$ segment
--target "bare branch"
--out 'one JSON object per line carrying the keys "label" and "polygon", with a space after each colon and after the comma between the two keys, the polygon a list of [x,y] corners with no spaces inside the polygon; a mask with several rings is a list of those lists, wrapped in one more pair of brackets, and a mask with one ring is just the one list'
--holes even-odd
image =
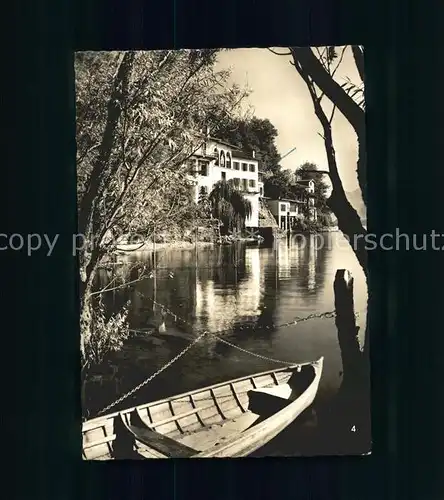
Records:
{"label": "bare branch", "polygon": [[90,293],[89,296],[92,296],[101,294],[129,286],[133,284],[141,281],[145,279],[146,279],[147,276],[142,276],[136,279],[122,284],[112,288],[107,288],[105,287],[104,289],[93,292]]}
{"label": "bare branch", "polygon": [[338,62],[335,68],[332,72],[331,74],[332,78],[333,78],[338,68],[339,68],[342,61],[347,48],[347,46],[344,46],[342,50],[338,60]]}
{"label": "bare branch", "polygon": [[292,55],[291,51],[283,53],[280,53],[275,51],[270,48],[267,48],[267,50],[268,50],[274,54],[279,56],[283,56]]}
{"label": "bare branch", "polygon": [[337,82],[332,79],[330,74],[325,70],[310,48],[304,48],[292,47],[293,58],[304,70],[303,72],[310,75],[313,80],[330,101],[335,103],[340,111],[347,119],[357,134],[358,139],[365,135],[365,116],[364,112],[346,92],[341,87]]}
{"label": "bare branch", "polygon": [[357,258],[367,276],[367,253],[365,245],[365,238],[366,232],[355,209],[351,206],[346,196],[340,176],[336,160],[336,154],[333,142],[331,125],[313,89],[313,82],[308,74],[307,75],[298,61],[296,67],[301,77],[306,84],[311,96],[316,115],[322,126],[324,134],[324,142],[328,165],[330,178],[333,189],[329,199],[328,203],[337,217],[340,230],[354,243],[352,247]]}

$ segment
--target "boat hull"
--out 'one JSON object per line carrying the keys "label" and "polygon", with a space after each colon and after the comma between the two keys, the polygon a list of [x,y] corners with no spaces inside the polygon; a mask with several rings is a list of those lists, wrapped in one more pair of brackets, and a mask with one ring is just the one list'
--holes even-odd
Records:
{"label": "boat hull", "polygon": [[116,250],[120,253],[130,252],[132,251],[141,250],[145,247],[146,243],[142,242],[143,243],[121,243],[116,245]]}
{"label": "boat hull", "polygon": [[246,457],[266,444],[297,419],[299,415],[313,403],[317,393],[323,367],[323,357],[317,361],[256,374],[207,387],[162,400],[132,408],[88,421],[83,424],[83,458],[87,460],[102,460],[132,458],[140,459],[153,458],[211,458]]}

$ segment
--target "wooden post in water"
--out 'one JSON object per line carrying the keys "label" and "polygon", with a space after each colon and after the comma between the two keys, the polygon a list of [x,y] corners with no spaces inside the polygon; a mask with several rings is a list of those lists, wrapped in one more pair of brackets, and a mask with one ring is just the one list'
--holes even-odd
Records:
{"label": "wooden post in water", "polygon": [[368,364],[364,355],[360,348],[358,336],[359,328],[356,324],[353,295],[353,278],[350,272],[340,268],[336,273],[334,285],[336,316],[336,323],[343,367],[343,379],[337,400],[337,409],[342,428],[334,431],[338,439],[338,446],[347,444],[347,453],[359,454],[370,452],[371,447],[370,394]]}
{"label": "wooden post in water", "polygon": [[334,287],[336,318],[336,325],[338,332],[338,339],[341,352],[343,368],[343,382],[348,384],[350,380],[358,381],[361,377],[363,366],[363,361],[358,338],[359,327],[356,325],[356,321],[354,308],[353,287],[354,280],[350,272],[344,269],[337,270],[334,282]]}

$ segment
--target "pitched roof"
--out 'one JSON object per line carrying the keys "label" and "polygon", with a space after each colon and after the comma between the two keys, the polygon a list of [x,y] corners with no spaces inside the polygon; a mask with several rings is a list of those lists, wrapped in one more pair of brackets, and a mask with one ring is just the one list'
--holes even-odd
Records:
{"label": "pitched roof", "polygon": [[299,184],[307,184],[311,182],[315,182],[315,180],[313,179],[306,179],[304,180],[297,180],[296,183]]}
{"label": "pitched roof", "polygon": [[233,150],[232,153],[233,158],[245,159],[254,161],[258,161],[258,158],[254,158],[251,153],[249,153],[236,149],[237,150]]}

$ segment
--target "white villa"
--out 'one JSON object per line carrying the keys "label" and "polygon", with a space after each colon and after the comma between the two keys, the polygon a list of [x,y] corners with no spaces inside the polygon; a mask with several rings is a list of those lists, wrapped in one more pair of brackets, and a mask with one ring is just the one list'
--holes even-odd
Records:
{"label": "white villa", "polygon": [[[246,227],[252,229],[259,229],[259,216],[261,208],[261,200],[265,203],[280,228],[286,230],[291,228],[295,218],[302,213],[301,205],[306,203],[302,195],[296,200],[274,200],[264,197],[264,184],[262,180],[262,174],[259,170],[259,162],[254,151],[250,154],[241,151],[234,146],[209,136],[207,131],[206,140],[193,156],[190,161],[192,169],[195,173],[193,177],[195,181],[194,192],[195,203],[197,203],[201,193],[209,194],[216,183],[222,180],[234,180],[235,185],[242,191],[244,196],[251,202],[252,208],[251,216],[245,222]],[[314,193],[314,181],[296,181],[299,185],[309,193]],[[310,207],[309,212],[310,219],[316,220],[317,216],[313,198],[309,198]]]}
{"label": "white villa", "polygon": [[260,206],[259,201],[260,197],[263,193],[263,183],[259,181],[258,163],[254,151],[250,156],[231,145],[222,141],[208,137],[204,144],[193,156],[192,162],[197,174],[194,195],[197,204],[200,193],[209,194],[217,182],[221,180],[233,180],[244,195],[251,202],[252,208],[252,214],[246,221],[246,227],[253,228],[259,228],[259,212]]}

